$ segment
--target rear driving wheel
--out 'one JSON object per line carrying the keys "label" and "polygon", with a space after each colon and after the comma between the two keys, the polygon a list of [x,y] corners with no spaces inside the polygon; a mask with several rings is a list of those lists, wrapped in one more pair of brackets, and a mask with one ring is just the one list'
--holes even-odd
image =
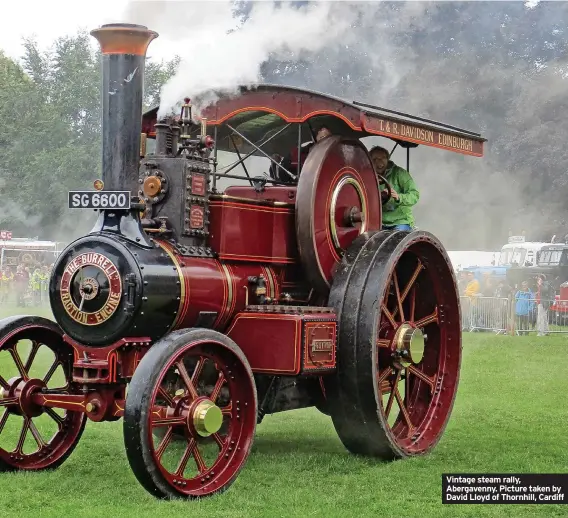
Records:
{"label": "rear driving wheel", "polygon": [[124,438],[128,460],[137,478],[147,491],[160,498],[194,498],[207,496],[224,491],[233,483],[248,458],[255,432],[257,416],[257,395],[252,372],[244,355],[232,340],[212,330],[195,329],[175,332],[152,346],[137,368],[129,388],[124,415]]}
{"label": "rear driving wheel", "polygon": [[328,400],[334,425],[344,445],[352,452],[389,459],[425,454],[433,448],[441,438],[451,413],[458,384],[461,356],[461,337],[459,303],[455,280],[449,259],[438,240],[426,231],[413,232],[379,232],[366,242],[352,262],[339,269],[331,290],[330,304],[338,310],[340,325],[338,348],[338,370],[335,378],[329,380]]}

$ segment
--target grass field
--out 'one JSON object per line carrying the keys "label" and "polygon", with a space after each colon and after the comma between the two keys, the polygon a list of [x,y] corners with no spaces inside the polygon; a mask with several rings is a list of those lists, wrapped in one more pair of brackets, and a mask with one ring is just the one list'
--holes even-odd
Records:
{"label": "grass field", "polygon": [[[460,387],[451,420],[438,447],[427,457],[387,463],[380,463],[350,455],[341,444],[328,417],[311,408],[267,417],[258,428],[251,456],[237,480],[225,494],[198,502],[159,502],[143,490],[130,470],[123,447],[122,423],[88,423],[81,442],[70,458],[54,473],[0,474],[0,517],[105,517],[124,516],[140,518],[148,516],[250,517],[329,516],[356,517],[404,517],[568,516],[568,506],[557,505],[442,505],[441,500],[441,473],[568,473],[568,461],[566,432],[568,428],[568,336],[530,337],[499,337],[483,334],[465,334]],[[0,318],[14,311],[0,309]],[[50,314],[46,309],[37,313]]]}

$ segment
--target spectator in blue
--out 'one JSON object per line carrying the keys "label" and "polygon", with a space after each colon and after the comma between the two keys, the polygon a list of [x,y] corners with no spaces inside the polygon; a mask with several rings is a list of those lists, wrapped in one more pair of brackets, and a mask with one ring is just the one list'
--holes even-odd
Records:
{"label": "spectator in blue", "polygon": [[517,328],[519,332],[519,335],[528,335],[529,329],[529,317],[534,305],[534,293],[529,289],[527,281],[522,281],[521,288],[515,295],[515,312],[517,319]]}

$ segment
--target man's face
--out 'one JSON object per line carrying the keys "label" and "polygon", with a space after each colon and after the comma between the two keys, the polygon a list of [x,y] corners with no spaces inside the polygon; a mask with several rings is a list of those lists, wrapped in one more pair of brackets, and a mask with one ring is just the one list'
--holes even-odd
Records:
{"label": "man's face", "polygon": [[318,142],[324,138],[331,135],[331,133],[329,129],[325,127],[322,127],[317,133],[316,137],[316,141]]}
{"label": "man's face", "polygon": [[388,157],[383,151],[377,151],[372,154],[371,158],[375,169],[378,174],[383,174],[386,169],[388,162]]}

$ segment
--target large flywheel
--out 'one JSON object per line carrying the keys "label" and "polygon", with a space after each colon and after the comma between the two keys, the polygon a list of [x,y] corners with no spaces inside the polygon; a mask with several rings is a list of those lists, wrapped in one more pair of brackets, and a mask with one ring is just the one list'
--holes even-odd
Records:
{"label": "large flywheel", "polygon": [[357,140],[347,140],[337,136],[329,136],[313,146],[302,169],[298,183],[296,201],[296,234],[300,258],[308,279],[316,290],[322,293],[328,293],[334,271],[346,250],[356,237],[365,232],[379,230],[381,223],[381,207],[378,183],[371,160],[364,145]]}
{"label": "large flywheel", "polygon": [[337,270],[330,293],[329,304],[338,312],[339,326],[337,361],[338,369],[335,375],[326,379],[326,392],[328,407],[338,435],[348,450],[355,453],[390,459],[425,454],[437,444],[443,433],[451,413],[458,384],[461,358],[461,332],[459,302],[454,275],[448,257],[439,241],[431,233],[420,231],[413,232],[381,231],[373,234],[360,236],[349,249]]}

